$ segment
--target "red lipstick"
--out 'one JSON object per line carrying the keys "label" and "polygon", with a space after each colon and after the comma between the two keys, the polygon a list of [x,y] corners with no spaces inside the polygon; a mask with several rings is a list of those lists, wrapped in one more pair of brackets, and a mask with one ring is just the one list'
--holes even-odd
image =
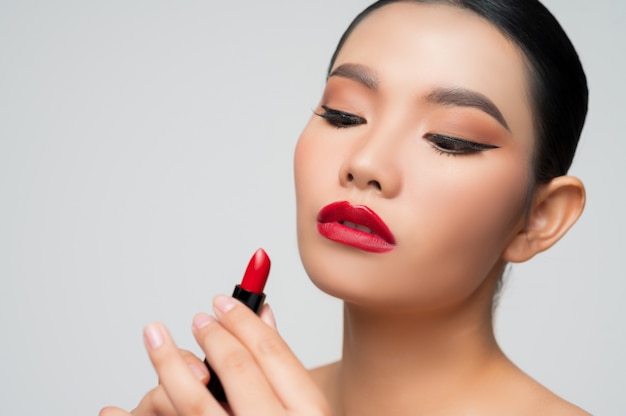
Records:
{"label": "red lipstick", "polygon": [[263,249],[258,249],[251,259],[244,274],[241,284],[239,285],[242,289],[255,294],[262,294],[268,277],[271,263],[269,257]]}
{"label": "red lipstick", "polygon": [[382,253],[390,251],[395,247],[395,238],[383,220],[371,209],[363,205],[353,205],[346,201],[341,201],[329,204],[321,209],[317,217],[319,233],[327,239],[373,253]]}
{"label": "red lipstick", "polygon": [[[236,285],[232,296],[243,303],[256,313],[258,313],[265,299],[265,295],[263,292],[269,273],[271,264],[269,257],[263,249],[258,249],[251,258],[244,274],[241,284]],[[210,378],[207,387],[209,390],[218,401],[226,403],[227,401],[226,395],[222,385],[217,375],[210,366],[205,358],[204,362],[208,369],[210,374]]]}

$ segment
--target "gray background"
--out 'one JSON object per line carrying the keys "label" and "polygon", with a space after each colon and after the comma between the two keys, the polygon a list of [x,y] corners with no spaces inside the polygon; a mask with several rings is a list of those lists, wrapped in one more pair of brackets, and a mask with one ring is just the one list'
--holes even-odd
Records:
{"label": "gray background", "polygon": [[[0,2],[0,398],[1,415],[88,415],[111,403],[130,408],[157,381],[143,348],[141,328],[153,319],[167,323],[180,345],[198,353],[189,330],[193,313],[209,309],[213,294],[232,292],[254,250],[263,246],[273,259],[273,271],[267,290],[282,334],[307,367],[338,359],[341,333],[340,303],[322,294],[309,282],[300,264],[296,249],[292,157],[295,141],[321,95],[327,62],[343,29],[370,0],[278,1],[70,1],[4,0]],[[545,3],[555,13],[577,46],[588,74],[591,93],[590,116],[571,172],[583,178],[588,190],[588,206],[579,224],[554,248],[529,263],[514,267],[497,316],[497,335],[504,349],[523,369],[562,396],[599,415],[624,415],[626,283],[623,260],[626,204],[623,197],[625,141],[626,3],[614,0],[550,0]]]}

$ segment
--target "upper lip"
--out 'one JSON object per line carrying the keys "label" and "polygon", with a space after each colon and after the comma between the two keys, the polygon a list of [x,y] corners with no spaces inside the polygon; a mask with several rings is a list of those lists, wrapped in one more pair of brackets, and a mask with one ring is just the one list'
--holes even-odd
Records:
{"label": "upper lip", "polygon": [[[356,226],[367,227],[371,232],[380,237],[390,244],[395,244],[395,238],[383,220],[371,209],[364,205],[353,205],[347,201],[339,201],[327,205],[320,210],[317,217],[317,221],[321,223],[338,222],[343,223],[347,222],[352,223]],[[359,228],[352,226],[363,231],[367,231],[359,227]]]}

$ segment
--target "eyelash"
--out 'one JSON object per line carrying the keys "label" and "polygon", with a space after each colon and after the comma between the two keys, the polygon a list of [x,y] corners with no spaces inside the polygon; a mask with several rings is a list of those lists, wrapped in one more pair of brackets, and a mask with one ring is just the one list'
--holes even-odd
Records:
{"label": "eyelash", "polygon": [[324,119],[332,126],[339,128],[347,128],[359,125],[367,124],[367,121],[361,117],[345,112],[333,109],[327,106],[322,105],[324,112],[320,113],[315,112],[316,115]]}
{"label": "eyelash", "polygon": [[474,142],[449,136],[438,134],[426,134],[425,137],[431,144],[438,153],[450,156],[467,155],[479,153],[487,150],[499,148],[498,146]]}
{"label": "eyelash", "polygon": [[[498,148],[498,146],[480,143],[440,134],[429,133],[425,135],[425,139],[429,141],[436,152],[443,155],[452,156],[467,155],[479,153],[484,151]],[[326,120],[327,123],[336,128],[341,129],[366,124],[368,122],[363,118],[350,113],[338,110],[322,105],[323,113],[313,113]]]}

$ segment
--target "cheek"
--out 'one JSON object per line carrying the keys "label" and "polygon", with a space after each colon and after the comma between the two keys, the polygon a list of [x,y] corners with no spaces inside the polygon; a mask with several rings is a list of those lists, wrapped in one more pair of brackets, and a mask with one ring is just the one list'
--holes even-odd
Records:
{"label": "cheek", "polygon": [[431,150],[398,152],[398,163],[403,166],[403,192],[395,198],[383,202],[385,219],[392,229],[398,244],[396,249],[384,256],[354,253],[352,249],[341,248],[318,236],[315,220],[318,210],[326,203],[347,197],[338,180],[343,149],[334,142],[324,141],[324,132],[310,122],[298,140],[294,156],[294,167],[297,209],[298,246],[303,264],[313,282],[327,293],[354,302],[389,304],[428,308],[462,300],[474,292],[497,263],[503,250],[524,214],[529,165],[523,155],[531,153],[523,148],[498,149],[499,153],[472,158],[435,155]]}
{"label": "cheek", "polygon": [[310,278],[315,282],[315,276],[320,273],[315,269],[315,265],[324,265],[323,255],[314,249],[317,230],[315,222],[320,197],[329,194],[327,189],[325,193],[320,187],[321,182],[332,183],[328,176],[331,171],[328,160],[323,157],[324,153],[315,135],[315,129],[310,122],[305,128],[297,142],[294,155],[294,173],[296,201],[297,232],[298,248],[303,265]]}
{"label": "cheek", "polygon": [[429,294],[431,301],[444,296],[450,299],[465,297],[479,286],[499,262],[501,254],[513,235],[518,232],[524,213],[528,172],[528,164],[521,161],[518,153],[517,158],[497,157],[487,163],[470,163],[465,160],[447,160],[443,162],[451,168],[438,170],[439,176],[426,180],[416,180],[407,198],[408,202],[402,212],[403,222],[410,225],[402,236],[403,247],[410,247],[405,256],[413,255],[407,268],[413,272],[413,279],[409,275],[405,281],[415,289],[418,285],[420,293]]}
{"label": "cheek", "polygon": [[315,192],[316,181],[315,179],[321,176],[326,175],[330,168],[323,158],[323,151],[315,139],[314,129],[310,122],[303,131],[296,145],[294,156],[294,173],[296,196],[296,200],[299,222],[301,215],[301,211],[311,206],[307,202],[310,198],[312,192]]}
{"label": "cheek", "polygon": [[[460,230],[464,230],[469,239],[499,242],[505,244],[504,238],[508,237],[524,211],[528,183],[529,163],[525,162],[526,158],[514,157],[509,157],[505,155],[482,166],[471,167],[457,173],[452,173],[440,186],[448,190],[441,189],[440,194],[441,198],[438,209],[454,222],[455,226]],[[463,243],[463,237],[458,239]]]}
{"label": "cheek", "polygon": [[323,207],[319,204],[333,201],[332,197],[337,197],[340,186],[339,175],[340,168],[346,156],[346,141],[339,141],[328,132],[328,127],[320,124],[319,120],[312,119],[305,128],[299,138],[295,148],[294,157],[294,173],[296,196],[296,202],[299,216],[306,210],[313,213],[313,220],[317,214],[317,210]]}
{"label": "cheek", "polygon": [[338,141],[329,136],[328,126],[320,126],[313,119],[303,131],[296,145],[294,157],[294,169],[297,215],[297,231],[298,249],[302,263],[311,281],[322,290],[331,295],[347,300],[354,291],[355,286],[349,283],[351,275],[359,276],[358,263],[349,262],[356,249],[343,247],[322,237],[318,232],[316,218],[320,209],[328,203],[349,198],[339,180],[339,173],[346,156],[345,142]]}
{"label": "cheek", "polygon": [[488,171],[480,167],[452,171],[444,177],[440,177],[438,181],[424,184],[425,193],[429,199],[427,207],[432,221],[441,227],[443,234],[458,232],[456,240],[463,242],[466,235],[468,239],[499,239],[504,235],[508,235],[510,229],[523,212],[528,176],[528,167],[518,161],[510,164],[500,160],[497,164],[490,164]]}
{"label": "cheek", "polygon": [[[302,235],[304,224],[310,226],[311,220],[316,218],[317,210],[322,207],[317,206],[324,196],[328,197],[328,185],[336,182],[337,175],[333,160],[330,154],[324,150],[323,141],[318,139],[314,123],[310,122],[303,131],[296,145],[294,156],[294,173],[296,197],[298,236]],[[322,184],[326,184],[325,189]]]}

